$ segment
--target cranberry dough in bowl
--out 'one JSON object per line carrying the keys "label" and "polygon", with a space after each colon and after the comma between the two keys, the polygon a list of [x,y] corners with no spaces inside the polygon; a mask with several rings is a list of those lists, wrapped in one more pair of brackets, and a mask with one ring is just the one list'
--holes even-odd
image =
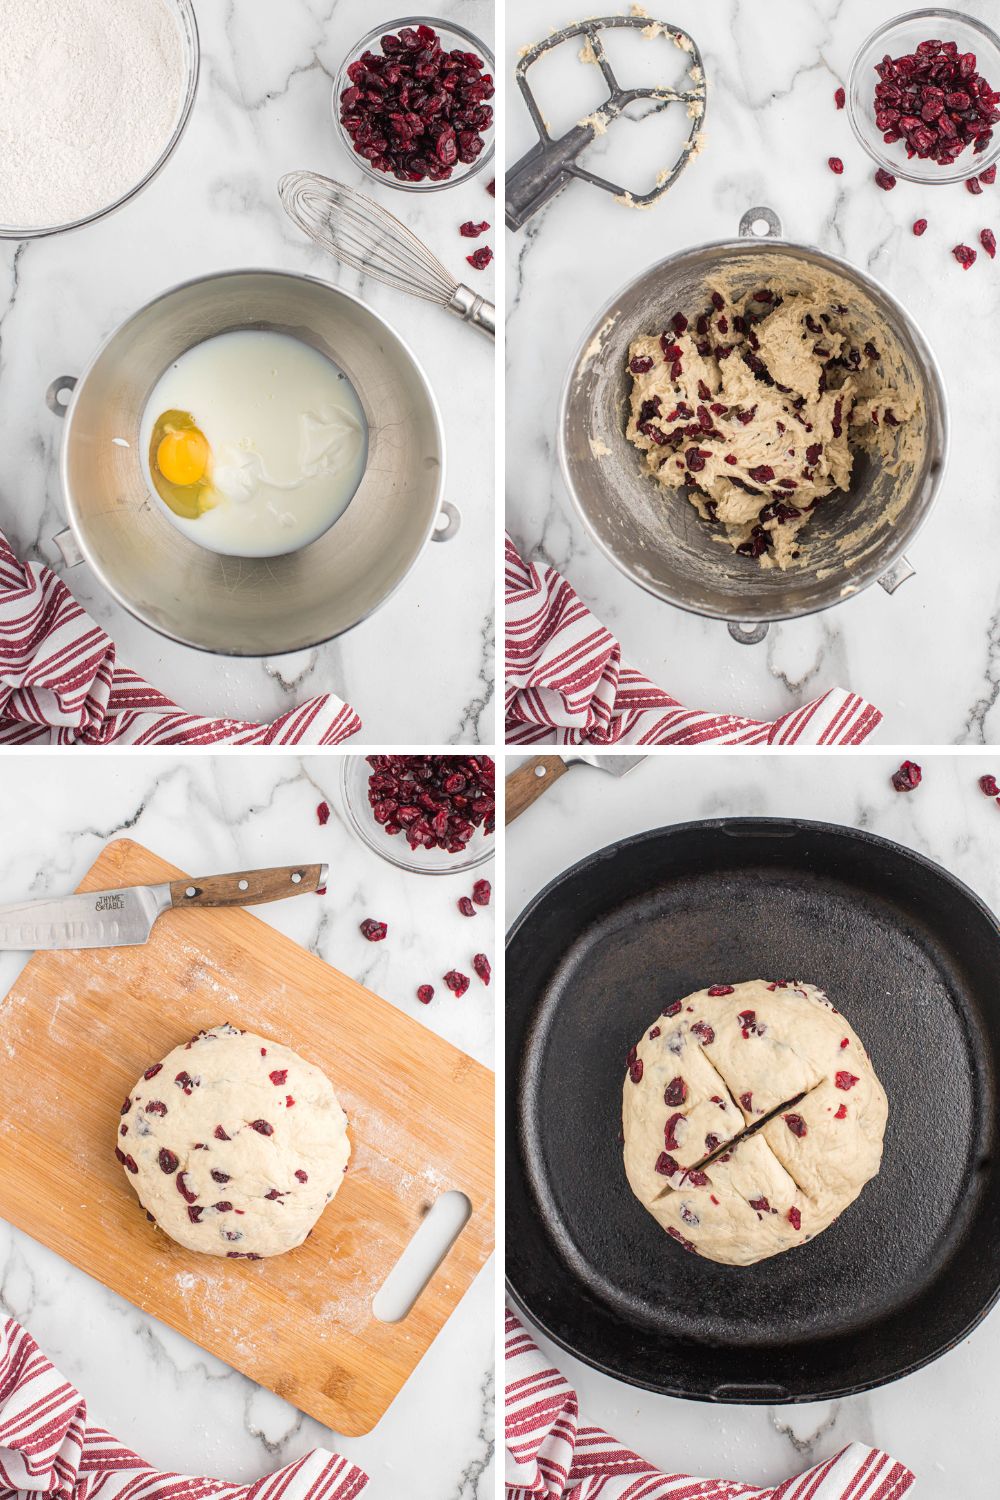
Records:
{"label": "cranberry dough in bowl", "polygon": [[908,313],[867,274],[819,250],[785,241],[773,211],[761,207],[745,214],[738,239],[680,252],[645,271],[613,299],[585,334],[564,388],[559,430],[560,459],[570,495],[590,534],[625,575],[665,602],[728,622],[736,639],[762,639],[763,628],[743,632],[739,624],[794,618],[838,604],[877,580],[890,592],[913,572],[902,553],[930,511],[944,475],[948,425],[944,386],[932,352]]}

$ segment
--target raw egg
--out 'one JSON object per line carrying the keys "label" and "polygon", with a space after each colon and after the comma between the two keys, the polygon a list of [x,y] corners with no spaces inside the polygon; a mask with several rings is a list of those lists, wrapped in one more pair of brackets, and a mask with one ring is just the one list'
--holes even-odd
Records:
{"label": "raw egg", "polygon": [[210,338],[183,353],[160,378],[146,402],[141,428],[141,449],[147,456],[151,487],[169,520],[195,542],[213,551],[238,556],[275,556],[297,551],[328,531],[346,510],[361,481],[367,460],[367,425],[359,396],[343,371],[323,353],[293,336],[268,330],[239,330]]}

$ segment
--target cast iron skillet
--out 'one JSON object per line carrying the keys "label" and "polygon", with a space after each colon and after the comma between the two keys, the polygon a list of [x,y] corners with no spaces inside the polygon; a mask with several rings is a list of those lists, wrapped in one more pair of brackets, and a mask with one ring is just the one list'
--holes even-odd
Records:
{"label": "cast iron skillet", "polygon": [[[994,916],[966,887],[930,861],[878,837],[821,823],[735,818],[657,829],[606,848],[561,875],[534,900],[511,930],[507,954],[508,1133],[506,1214],[508,1286],[514,1300],[557,1343],[609,1375],[664,1393],[693,1399],[761,1403],[826,1399],[875,1387],[920,1367],[955,1345],[986,1315],[1000,1292],[1000,1174],[994,1155],[1000,1028],[1000,932]],[[665,1003],[706,985],[757,978],[803,978],[824,988],[862,1036],[889,1097],[890,1111],[881,1173],[827,1232],[800,1248],[742,1270],[697,1259],[671,1242],[629,1190],[622,1165],[620,1109],[626,1054]]]}

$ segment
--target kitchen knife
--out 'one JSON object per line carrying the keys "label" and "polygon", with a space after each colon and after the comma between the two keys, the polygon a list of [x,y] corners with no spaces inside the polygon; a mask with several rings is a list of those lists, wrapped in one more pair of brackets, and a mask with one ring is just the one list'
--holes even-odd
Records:
{"label": "kitchen knife", "polygon": [[326,886],[328,867],[324,864],[262,869],[147,886],[136,886],[0,906],[0,950],[67,950],[139,945],[147,941],[158,918],[170,908],[246,906],[279,900],[296,895],[320,891]]}
{"label": "kitchen knife", "polygon": [[564,775],[571,765],[579,763],[593,767],[617,778],[626,775],[644,760],[646,756],[633,756],[589,754],[572,751],[562,755],[535,757],[509,775],[505,783],[505,821],[508,825],[529,807],[560,778]]}

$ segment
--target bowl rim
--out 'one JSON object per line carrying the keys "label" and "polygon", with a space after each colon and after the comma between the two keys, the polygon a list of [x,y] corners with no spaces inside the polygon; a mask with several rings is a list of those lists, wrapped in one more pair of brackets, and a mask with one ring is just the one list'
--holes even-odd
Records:
{"label": "bowl rim", "polygon": [[[947,470],[950,446],[950,415],[947,390],[940,364],[919,323],[884,284],[846,259],[806,243],[771,234],[765,236],[751,235],[686,247],[650,265],[624,283],[592,319],[579,340],[563,381],[558,410],[557,451],[564,485],[589,537],[619,572],[658,601],[700,617],[728,624],[772,624],[820,613],[845,603],[862,593],[901,560],[905,549],[916,539],[940,496]],[[931,501],[904,540],[897,540],[876,573],[847,596],[843,594],[822,603],[782,610],[765,607],[742,608],[723,615],[657,588],[625,563],[597,530],[580,499],[570,475],[569,456],[566,445],[566,420],[571,395],[592,344],[607,323],[616,321],[619,303],[640,279],[666,270],[693,253],[736,251],[744,253],[749,249],[752,254],[782,249],[817,256],[829,266],[860,278],[877,291],[902,316],[924,360],[938,396],[941,425],[941,457]]]}
{"label": "bowl rim", "polygon": [[187,41],[189,45],[185,47],[187,74],[182,105],[171,136],[160,155],[143,177],[123,194],[108,205],[66,223],[23,228],[0,224],[0,240],[26,241],[70,232],[107,217],[124,207],[140,194],[161,172],[174,153],[187,129],[196,99],[201,69],[201,52],[200,35],[192,0],[165,0],[178,14],[178,20],[187,27]]}
{"label": "bowl rim", "polygon": [[870,158],[894,176],[921,186],[951,185],[972,179],[1000,160],[1000,123],[993,127],[994,138],[991,148],[961,165],[964,151],[951,167],[926,174],[913,168],[909,157],[890,154],[890,148],[881,149],[881,131],[876,139],[864,129],[857,116],[855,101],[860,91],[858,84],[863,60],[875,46],[904,26],[918,21],[959,23],[977,32],[994,50],[1000,63],[1000,37],[986,23],[949,7],[929,7],[901,13],[875,28],[857,48],[848,71],[846,87],[848,120],[855,138]]}
{"label": "bowl rim", "polygon": [[[360,751],[342,756],[340,779],[341,796],[349,827],[366,847],[395,867],[409,873],[430,876],[456,876],[480,867],[495,857],[495,834],[483,836],[490,842],[473,858],[467,859],[460,855],[454,856],[454,864],[440,868],[423,867],[401,855],[397,855],[394,849],[382,847],[374,838],[371,829],[358,817],[350,782],[355,765],[367,765],[366,752]],[[393,843],[391,836],[385,835],[385,844]],[[415,854],[404,841],[402,848]],[[457,748],[443,753],[458,753]],[[373,819],[373,827],[378,828]]]}
{"label": "bowl rim", "polygon": [[[245,266],[206,273],[186,279],[165,289],[128,315],[101,342],[77,379],[64,411],[65,426],[62,436],[59,465],[59,478],[69,526],[84,558],[99,583],[132,618],[162,637],[212,656],[249,660],[317,649],[361,626],[399,590],[418,561],[434,533],[445,494],[447,463],[445,429],[439,404],[425,368],[410,345],[385,318],[360,297],[318,276],[278,268]],[[94,367],[121,334],[138,318],[186,289],[214,281],[226,281],[243,275],[310,283],[363,309],[399,346],[411,362],[430,407],[440,458],[435,504],[413,558],[389,590],[348,627],[304,645],[250,652],[234,647],[223,650],[205,645],[146,617],[140,606],[126,598],[108,579],[90,547],[85,527],[81,527],[68,476],[68,458],[73,422],[79,398]]]}
{"label": "bowl rim", "polygon": [[493,123],[489,128],[489,138],[483,152],[461,174],[439,182],[426,181],[421,183],[402,182],[392,174],[376,171],[368,161],[357,153],[340,119],[339,98],[346,84],[347,69],[360,54],[383,35],[407,27],[427,25],[462,38],[470,47],[483,55],[495,84],[496,76],[496,60],[492,49],[474,33],[457,22],[429,15],[414,15],[388,20],[374,27],[346,52],[336,75],[331,94],[331,113],[341,140],[351,158],[370,180],[400,190],[419,194],[460,186],[475,177],[494,158],[496,131],[496,109]]}

